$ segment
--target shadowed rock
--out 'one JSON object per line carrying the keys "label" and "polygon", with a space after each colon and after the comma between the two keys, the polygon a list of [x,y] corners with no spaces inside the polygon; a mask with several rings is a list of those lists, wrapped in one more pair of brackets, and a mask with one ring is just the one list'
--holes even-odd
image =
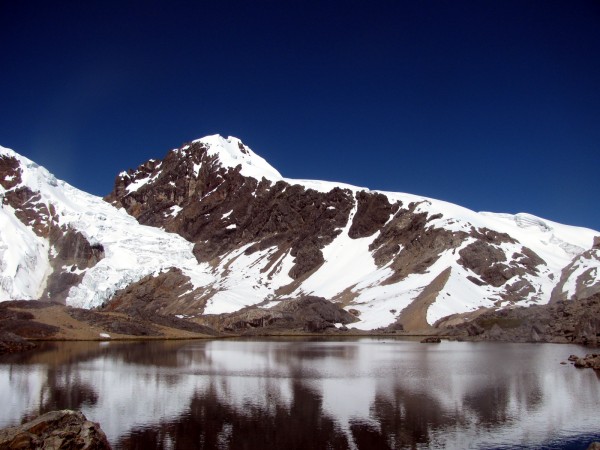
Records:
{"label": "shadowed rock", "polygon": [[69,410],[60,410],[46,413],[31,421],[16,427],[11,427],[0,430],[0,449],[34,449],[95,450],[103,450],[111,448],[104,433],[98,424],[87,420],[82,412]]}

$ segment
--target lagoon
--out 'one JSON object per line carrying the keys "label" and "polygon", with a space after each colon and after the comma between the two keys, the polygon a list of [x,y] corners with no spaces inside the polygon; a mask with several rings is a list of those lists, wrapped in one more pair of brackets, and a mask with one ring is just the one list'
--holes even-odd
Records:
{"label": "lagoon", "polygon": [[572,345],[451,342],[424,345],[415,340],[387,338],[323,339],[298,338],[274,339],[268,338],[182,341],[109,342],[62,342],[42,344],[37,351],[0,357],[0,427],[10,426],[54,409],[80,409],[89,419],[100,423],[114,449],[191,449],[195,448],[296,449],[497,448],[586,448],[590,441],[600,440],[600,375],[590,369],[581,370],[562,364],[572,352],[582,356],[593,349]]}

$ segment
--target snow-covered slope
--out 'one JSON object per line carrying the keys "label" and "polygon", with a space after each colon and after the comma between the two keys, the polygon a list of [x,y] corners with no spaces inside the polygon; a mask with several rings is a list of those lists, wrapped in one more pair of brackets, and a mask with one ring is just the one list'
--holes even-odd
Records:
{"label": "snow-covered slope", "polygon": [[[141,225],[123,210],[115,208],[98,197],[83,192],[62,181],[58,181],[47,170],[13,151],[0,146],[0,161],[5,167],[7,159],[18,162],[16,172],[11,180],[21,180],[7,189],[3,186],[0,192],[3,199],[0,215],[1,230],[0,235],[0,277],[1,283],[0,300],[40,298],[45,290],[48,276],[52,273],[51,261],[60,251],[53,246],[52,232],[48,231],[36,234],[31,227],[34,221],[43,221],[46,229],[58,230],[67,227],[78,231],[92,244],[102,244],[105,256],[91,268],[65,267],[54,269],[72,272],[82,272],[83,279],[69,290],[67,304],[88,308],[98,306],[110,299],[116,290],[121,289],[145,276],[174,266],[182,268],[195,282],[200,283],[208,277],[204,274],[205,267],[198,265],[192,253],[192,244],[179,236],[156,228]],[[33,205],[39,210],[53,210],[52,216],[39,213],[26,224],[18,219],[18,213]],[[18,200],[23,197],[27,200],[18,205]],[[4,180],[11,177],[5,174]]]}
{"label": "snow-covered slope", "polygon": [[425,328],[446,315],[472,311],[478,308],[546,303],[552,299],[573,298],[600,290],[598,231],[559,224],[526,214],[513,215],[475,212],[446,202],[403,193],[376,192],[353,186],[320,181],[287,179],[236,138],[215,135],[197,140],[169,152],[162,161],[151,160],[116,177],[115,190],[104,200],[82,192],[55,178],[41,167],[10,150],[0,149],[0,178],[3,200],[0,212],[0,299],[52,297],[63,290],[66,304],[91,308],[109,301],[117,290],[128,287],[134,290],[142,278],[176,266],[190,280],[185,292],[176,294],[164,312],[189,315],[227,313],[254,304],[267,309],[285,299],[314,294],[339,302],[358,317],[357,328],[369,329],[397,324],[407,329]]}

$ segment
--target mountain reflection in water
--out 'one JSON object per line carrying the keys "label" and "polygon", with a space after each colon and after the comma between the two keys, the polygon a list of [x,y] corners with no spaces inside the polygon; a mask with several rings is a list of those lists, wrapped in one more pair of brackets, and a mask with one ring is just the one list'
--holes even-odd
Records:
{"label": "mountain reflection in water", "polygon": [[66,408],[82,410],[89,419],[99,422],[115,448],[140,449],[244,448],[303,449],[487,448],[510,446],[561,448],[576,438],[584,449],[593,438],[600,439],[600,420],[597,413],[600,402],[600,379],[592,370],[577,370],[569,365],[559,365],[571,353],[584,354],[585,348],[563,345],[442,342],[434,345],[405,340],[367,338],[343,341],[298,339],[186,341],[122,343],[52,343],[35,352],[5,356],[0,359],[0,423],[2,427],[18,423],[50,410]]}

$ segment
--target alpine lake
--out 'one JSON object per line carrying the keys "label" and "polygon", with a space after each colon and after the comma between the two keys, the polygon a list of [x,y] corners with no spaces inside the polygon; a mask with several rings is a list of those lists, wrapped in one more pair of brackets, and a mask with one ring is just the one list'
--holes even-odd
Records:
{"label": "alpine lake", "polygon": [[573,345],[452,342],[425,345],[415,338],[318,338],[291,338],[233,339],[178,341],[46,342],[33,351],[0,357],[0,427],[13,426],[45,412],[58,409],[78,409],[102,427],[114,449],[395,449],[406,448],[481,449],[585,449],[593,441],[600,441],[600,374],[591,369],[579,369],[564,363],[570,354],[584,355],[598,350]]}

